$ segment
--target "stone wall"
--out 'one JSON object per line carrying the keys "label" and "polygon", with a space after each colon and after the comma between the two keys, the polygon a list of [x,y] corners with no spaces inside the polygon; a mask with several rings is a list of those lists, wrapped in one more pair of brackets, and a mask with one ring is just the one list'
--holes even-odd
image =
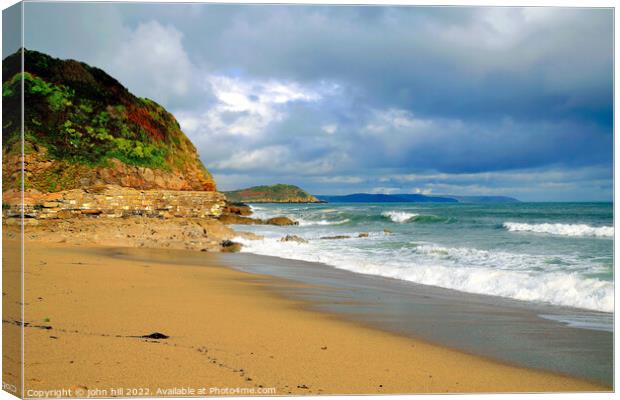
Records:
{"label": "stone wall", "polygon": [[[116,218],[134,216],[141,216],[161,218],[214,218],[220,216],[225,205],[225,196],[219,192],[205,191],[142,190],[112,185],[106,185],[84,189],[77,189],[51,193],[41,193],[35,190],[27,190],[24,194],[24,212],[26,218],[45,219],[63,219],[81,217]],[[15,218],[20,216],[21,193],[17,191],[8,191],[3,194],[3,214],[5,218]]]}

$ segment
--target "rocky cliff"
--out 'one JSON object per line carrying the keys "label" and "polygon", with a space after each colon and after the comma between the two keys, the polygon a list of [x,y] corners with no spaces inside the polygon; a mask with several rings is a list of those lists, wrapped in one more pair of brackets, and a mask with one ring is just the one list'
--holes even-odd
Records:
{"label": "rocky cliff", "polygon": [[175,118],[160,105],[149,99],[136,97],[115,79],[102,70],[74,60],[62,60],[34,51],[24,50],[24,71],[21,70],[21,54],[17,52],[3,60],[3,191],[19,188],[21,181],[20,167],[22,159],[20,134],[21,118],[20,106],[22,81],[24,86],[24,187],[46,193],[108,184],[137,189],[161,189],[191,191],[216,191],[215,182],[198,157],[196,149],[181,129]]}
{"label": "rocky cliff", "polygon": [[[125,218],[133,216],[141,216],[164,219],[177,218],[194,218],[219,217],[222,213],[225,202],[224,195],[218,192],[210,191],[177,191],[160,189],[156,190],[141,190],[111,185],[95,186],[85,189],[75,189],[49,193],[42,193],[35,190],[27,189],[23,194],[23,210],[24,216],[27,220],[56,219],[66,219],[83,216],[113,218]],[[3,193],[4,207],[4,215],[9,218],[18,218],[22,211],[22,192],[10,190]]]}
{"label": "rocky cliff", "polygon": [[319,200],[302,189],[293,185],[278,184],[269,186],[259,186],[233,191],[224,192],[230,202],[257,203],[310,203],[319,202]]}

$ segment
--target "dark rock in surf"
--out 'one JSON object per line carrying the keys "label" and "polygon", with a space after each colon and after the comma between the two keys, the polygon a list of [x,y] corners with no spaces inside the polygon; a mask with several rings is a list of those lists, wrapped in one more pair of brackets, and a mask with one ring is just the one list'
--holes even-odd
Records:
{"label": "dark rock in surf", "polygon": [[230,253],[239,252],[243,246],[239,243],[237,243],[229,240],[225,240],[221,242],[221,252],[226,252]]}
{"label": "dark rock in surf", "polygon": [[284,217],[280,216],[282,217],[277,217],[271,218],[263,222],[269,225],[284,226],[296,225],[300,224],[296,221],[294,221],[287,217]]}
{"label": "dark rock in surf", "polygon": [[322,237],[319,239],[326,240],[333,240],[350,239],[351,237],[352,236],[342,235],[338,235],[334,236],[328,236]]}
{"label": "dark rock in surf", "polygon": [[296,235],[287,235],[279,240],[281,241],[279,242],[292,242],[303,243],[307,243],[309,242],[305,239]]}

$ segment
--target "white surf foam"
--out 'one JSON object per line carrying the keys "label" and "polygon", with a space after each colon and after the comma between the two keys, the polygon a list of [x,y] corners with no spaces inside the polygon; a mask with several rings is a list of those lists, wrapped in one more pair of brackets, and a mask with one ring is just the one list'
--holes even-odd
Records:
{"label": "white surf foam", "polygon": [[252,212],[251,217],[253,218],[266,219],[271,217],[272,213],[267,208],[254,205],[249,205],[251,212]]}
{"label": "white surf foam", "polygon": [[420,214],[407,212],[399,211],[386,211],[381,214],[382,216],[390,218],[393,222],[400,223],[404,223],[419,215]]}
{"label": "white surf foam", "polygon": [[502,225],[509,231],[518,232],[529,232],[542,233],[567,236],[585,236],[608,237],[613,237],[614,233],[614,228],[610,226],[595,227],[584,224],[561,224],[557,223],[553,224],[548,223],[538,224],[533,224],[510,222],[506,222]]}
{"label": "white surf foam", "polygon": [[584,277],[576,271],[562,270],[545,264],[545,257],[465,248],[448,248],[430,244],[425,244],[397,249],[368,248],[361,249],[339,241],[318,240],[303,244],[287,242],[279,242],[279,238],[272,237],[254,241],[236,238],[244,244],[243,251],[313,262],[319,262],[354,272],[381,276],[473,293],[492,295],[528,301],[543,302],[559,305],[608,312],[614,311],[614,293],[613,282]]}
{"label": "white surf foam", "polygon": [[341,225],[346,223],[350,221],[349,219],[337,220],[308,220],[301,218],[297,217],[293,217],[299,224],[299,226],[320,226],[337,225]]}

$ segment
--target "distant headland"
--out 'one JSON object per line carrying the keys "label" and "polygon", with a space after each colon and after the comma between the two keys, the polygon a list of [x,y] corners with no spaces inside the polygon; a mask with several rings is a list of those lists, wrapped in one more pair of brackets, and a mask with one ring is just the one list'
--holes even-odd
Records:
{"label": "distant headland", "polygon": [[297,186],[284,184],[258,186],[232,191],[223,192],[230,202],[259,203],[318,203],[322,201]]}

